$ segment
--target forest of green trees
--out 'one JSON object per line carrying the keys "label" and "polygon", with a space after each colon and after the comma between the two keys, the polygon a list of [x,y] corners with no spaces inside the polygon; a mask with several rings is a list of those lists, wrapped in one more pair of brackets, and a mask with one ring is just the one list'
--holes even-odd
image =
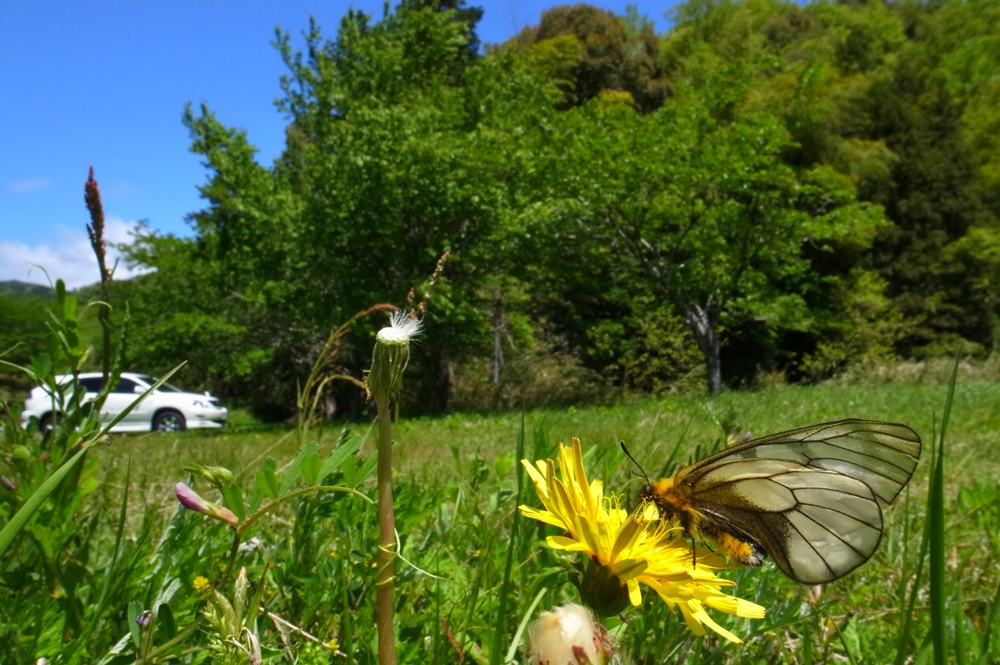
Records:
{"label": "forest of green trees", "polygon": [[[670,32],[657,36],[643,16],[620,16],[582,4],[554,8],[506,44],[480,46],[475,30],[482,11],[459,2],[404,1],[381,20],[350,11],[332,37],[314,26],[304,40],[279,32],[275,44],[288,69],[277,110],[287,118],[286,147],[274,164],[260,164],[238,118],[218,119],[207,106],[188,106],[183,119],[207,170],[203,208],[189,216],[193,237],[181,238],[144,230],[126,256],[156,271],[114,285],[118,316],[130,305],[128,365],[156,373],[188,360],[183,378],[270,417],[286,417],[294,407],[296,389],[333,329],[375,304],[423,305],[426,333],[414,349],[415,369],[401,408],[411,413],[602,399],[619,392],[752,386],[763,373],[790,381],[820,381],[857,364],[955,355],[985,357],[995,349],[1000,320],[1000,3],[989,0],[811,2],[692,0],[676,7]],[[384,314],[357,319],[327,371],[360,377]],[[341,413],[359,408],[364,397],[348,382],[332,382]]]}

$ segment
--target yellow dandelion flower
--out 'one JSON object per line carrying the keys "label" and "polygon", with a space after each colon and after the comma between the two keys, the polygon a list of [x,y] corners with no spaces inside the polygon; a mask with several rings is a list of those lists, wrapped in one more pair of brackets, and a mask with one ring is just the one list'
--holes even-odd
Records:
{"label": "yellow dandelion flower", "polygon": [[197,576],[192,583],[193,588],[199,593],[203,593],[208,590],[211,586],[210,581],[206,577],[202,576]]}
{"label": "yellow dandelion flower", "polygon": [[602,480],[588,481],[583,465],[580,441],[574,438],[570,447],[560,444],[559,460],[522,461],[533,482],[544,509],[521,505],[522,515],[560,528],[565,534],[546,538],[550,548],[585,554],[589,560],[580,588],[586,602],[598,601],[596,609],[607,615],[619,611],[612,606],[614,593],[634,606],[639,606],[642,600],[641,585],[651,588],[673,610],[680,610],[690,630],[700,637],[706,633],[705,626],[737,644],[743,641],[715,622],[707,612],[706,607],[744,618],[763,618],[765,609],[757,604],[723,593],[721,588],[735,586],[733,582],[716,576],[715,571],[732,567],[720,556],[700,548],[696,551],[697,567],[692,567],[691,544],[684,539],[675,537],[674,529],[662,522],[655,507],[648,504],[631,513],[620,506],[620,496],[604,494]]}

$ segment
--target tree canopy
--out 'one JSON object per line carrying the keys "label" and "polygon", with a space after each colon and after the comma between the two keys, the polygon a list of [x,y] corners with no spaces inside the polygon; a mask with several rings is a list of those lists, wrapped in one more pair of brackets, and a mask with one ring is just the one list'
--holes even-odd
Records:
{"label": "tree canopy", "polygon": [[[532,382],[536,401],[573,399],[557,386],[597,386],[590,398],[617,389],[660,390],[699,382],[711,390],[753,383],[758,372],[782,371],[789,380],[817,379],[866,360],[992,352],[999,329],[995,282],[1000,278],[1000,237],[997,150],[1000,12],[987,0],[897,3],[788,3],[771,0],[692,0],[678,7],[671,32],[659,36],[635,13],[623,17],[585,5],[554,8],[508,43],[480,52],[474,27],[482,11],[458,3],[403,2],[380,21],[348,11],[332,39],[313,23],[300,50],[290,35],[278,31],[275,45],[288,70],[277,107],[287,120],[286,149],[272,165],[260,165],[247,135],[226,125],[205,105],[184,112],[194,151],[205,159],[204,209],[192,212],[190,239],[143,233],[129,250],[131,259],[156,271],[118,286],[132,306],[134,361],[155,372],[189,358],[190,377],[278,417],[293,409],[295,388],[333,328],[378,302],[423,307],[427,334],[414,350],[418,377],[409,387],[425,397],[403,405],[415,411],[442,412],[459,391],[492,395],[461,404],[484,407],[524,399]],[[362,321],[344,339],[335,362],[340,370],[360,376],[377,322]],[[336,397],[347,408],[360,408],[360,396],[345,384]]]}

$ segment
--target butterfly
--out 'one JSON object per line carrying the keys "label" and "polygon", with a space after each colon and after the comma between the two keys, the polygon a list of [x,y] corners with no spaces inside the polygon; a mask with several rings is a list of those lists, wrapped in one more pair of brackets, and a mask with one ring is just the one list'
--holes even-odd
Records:
{"label": "butterfly", "polygon": [[[769,555],[783,573],[802,584],[819,584],[839,579],[867,561],[877,549],[883,533],[882,507],[891,503],[911,478],[922,450],[919,434],[904,424],[852,419],[801,428],[740,443],[679,470],[672,478],[647,483],[638,492],[640,498],[658,506],[662,518],[678,523],[689,536],[714,543],[717,549],[742,565],[759,566]],[[622,443],[624,453],[639,467]]]}

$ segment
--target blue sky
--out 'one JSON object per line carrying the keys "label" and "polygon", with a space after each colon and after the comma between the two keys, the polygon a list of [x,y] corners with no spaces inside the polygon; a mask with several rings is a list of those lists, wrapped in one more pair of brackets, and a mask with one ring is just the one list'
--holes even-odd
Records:
{"label": "blue sky", "polygon": [[[144,218],[158,232],[191,235],[184,216],[203,207],[196,188],[208,173],[188,148],[190,140],[180,120],[185,103],[206,103],[224,124],[245,129],[261,163],[269,166],[283,147],[284,119],[273,106],[285,68],[272,44],[276,25],[291,33],[298,47],[311,14],[316,16],[325,36],[333,38],[342,15],[352,6],[380,18],[386,3],[379,0],[346,2],[179,0],[173,2],[24,0],[6,4],[0,26],[0,192],[0,279],[47,283],[46,275],[32,264],[43,265],[53,279],[61,276],[72,289],[96,281],[96,267],[86,239],[85,225],[89,220],[83,202],[83,185],[92,164],[101,189],[111,241],[126,241],[135,222]],[[537,24],[544,9],[566,3],[553,0],[470,0],[466,4],[486,9],[478,30],[482,42],[503,42],[526,25]],[[596,0],[591,3],[622,14],[631,3],[663,33],[669,24],[664,16],[675,0],[621,1]],[[122,265],[119,277],[129,274]]]}

